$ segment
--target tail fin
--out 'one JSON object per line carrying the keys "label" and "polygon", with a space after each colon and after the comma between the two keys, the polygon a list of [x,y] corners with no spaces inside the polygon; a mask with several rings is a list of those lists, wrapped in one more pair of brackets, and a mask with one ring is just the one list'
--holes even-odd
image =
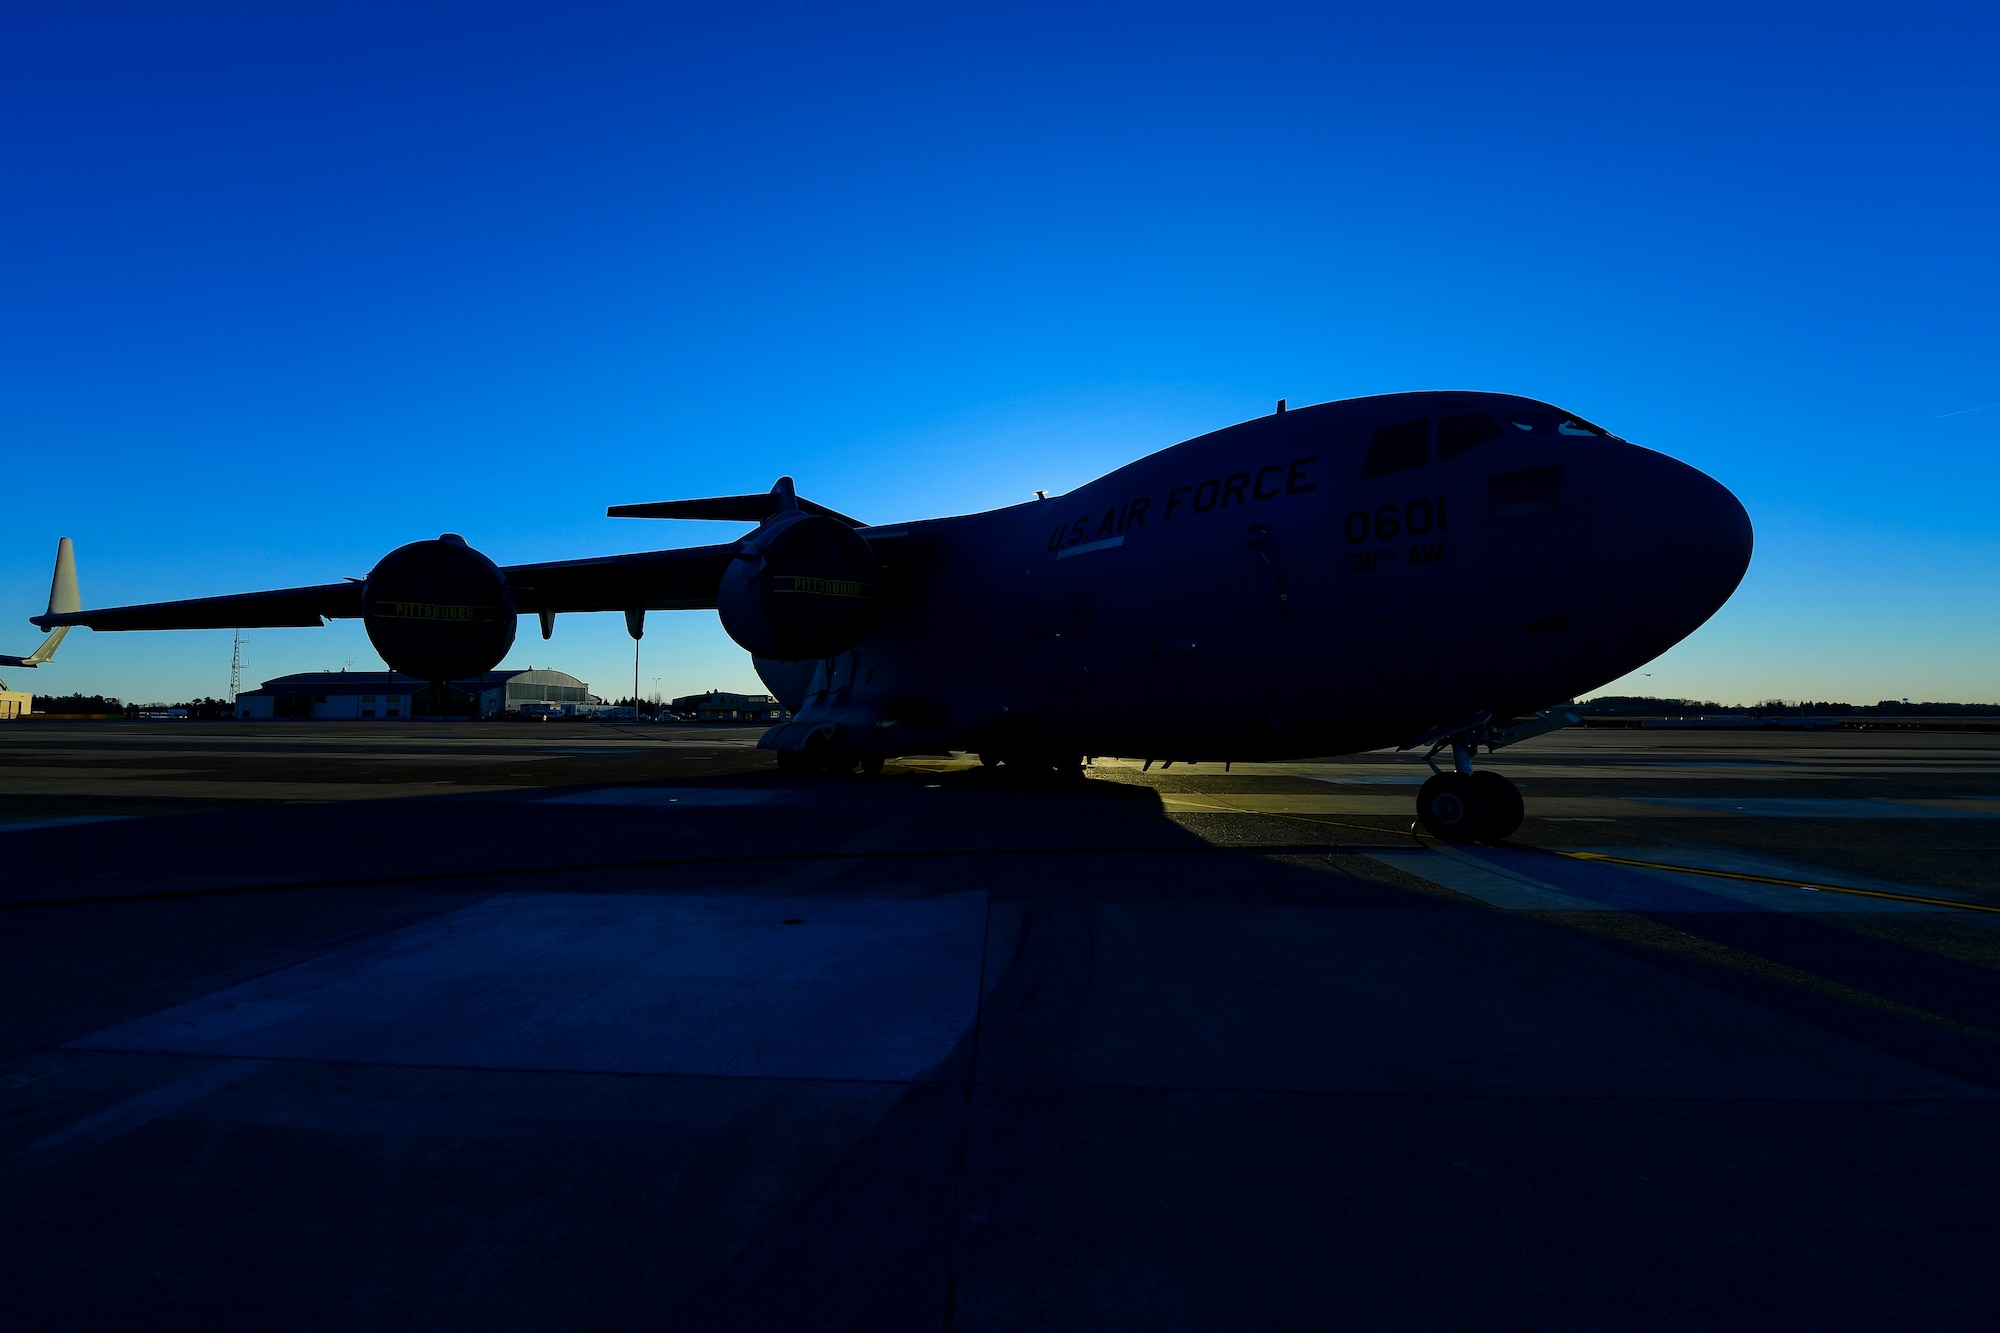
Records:
{"label": "tail fin", "polygon": [[72,613],[82,610],[71,538],[64,536],[59,541],[48,606],[48,614]]}
{"label": "tail fin", "polygon": [[[59,541],[48,606],[48,614],[75,612],[81,609],[72,542],[68,537],[61,537]],[[67,625],[51,631],[34,652],[24,657],[0,655],[0,665],[35,668],[51,660],[69,630]]]}

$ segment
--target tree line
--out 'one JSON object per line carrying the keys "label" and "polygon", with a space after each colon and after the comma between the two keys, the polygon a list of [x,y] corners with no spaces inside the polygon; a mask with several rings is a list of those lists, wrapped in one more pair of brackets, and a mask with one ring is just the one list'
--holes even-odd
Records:
{"label": "tree line", "polygon": [[1750,705],[1725,705],[1712,701],[1646,696],[1604,696],[1596,697],[1575,706],[1586,716],[1611,716],[1641,714],[1651,716],[1735,715],[1758,717],[1812,716],[1827,717],[1859,716],[1918,717],[2000,716],[2000,704],[1885,700],[1869,706],[1827,701],[1788,701],[1773,699]]}
{"label": "tree line", "polygon": [[229,701],[205,696],[198,699],[174,703],[127,703],[114,696],[76,692],[66,695],[36,695],[34,701],[34,712],[41,714],[122,714],[129,717],[175,709],[185,709],[190,717],[225,718],[234,716],[235,708]]}

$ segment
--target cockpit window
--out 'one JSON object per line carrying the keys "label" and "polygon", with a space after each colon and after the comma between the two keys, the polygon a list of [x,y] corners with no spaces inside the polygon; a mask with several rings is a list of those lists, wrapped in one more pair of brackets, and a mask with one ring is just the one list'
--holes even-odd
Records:
{"label": "cockpit window", "polygon": [[1429,455],[1429,421],[1425,419],[1381,427],[1375,433],[1364,465],[1362,477],[1369,478],[1427,465]]}
{"label": "cockpit window", "polygon": [[1519,418],[1510,417],[1508,424],[1522,432],[1547,434],[1551,432],[1567,436],[1618,439],[1609,432],[1584,419],[1571,415],[1529,410],[1521,413]]}
{"label": "cockpit window", "polygon": [[1443,416],[1438,423],[1438,454],[1441,460],[1456,457],[1484,442],[1502,434],[1502,428],[1492,416],[1485,414]]}

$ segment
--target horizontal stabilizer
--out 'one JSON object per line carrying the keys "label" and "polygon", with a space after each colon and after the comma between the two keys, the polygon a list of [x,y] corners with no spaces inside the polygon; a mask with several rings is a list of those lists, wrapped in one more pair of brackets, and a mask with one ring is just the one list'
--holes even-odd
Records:
{"label": "horizontal stabilizer", "polygon": [[0,655],[0,665],[16,667],[36,668],[52,659],[57,649],[68,631],[68,626],[55,629],[34,652],[26,656]]}
{"label": "horizontal stabilizer", "polygon": [[779,512],[792,509],[831,518],[855,528],[865,527],[864,523],[819,504],[794,496],[790,478],[783,478],[769,493],[713,497],[613,506],[606,510],[608,517],[712,520],[762,523]]}

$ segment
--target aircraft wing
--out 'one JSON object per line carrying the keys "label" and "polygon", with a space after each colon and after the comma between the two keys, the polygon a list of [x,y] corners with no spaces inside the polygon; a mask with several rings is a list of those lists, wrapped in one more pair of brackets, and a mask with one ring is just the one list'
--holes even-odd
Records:
{"label": "aircraft wing", "polygon": [[[715,609],[717,588],[738,547],[735,543],[499,567],[519,613],[544,616],[573,612]],[[332,584],[92,610],[81,610],[70,540],[61,538],[48,613],[30,620],[45,629],[81,625],[97,630],[162,630],[207,628],[318,627],[326,620],[362,616],[364,581],[351,579]],[[791,477],[781,477],[769,493],[617,506],[606,511],[613,516],[749,521],[760,523],[795,508],[860,528],[860,521],[796,496]],[[897,530],[872,530],[867,540],[880,549],[892,548],[905,534]]]}
{"label": "aircraft wing", "polygon": [[718,584],[737,548],[732,544],[502,567],[521,613],[635,610],[682,610],[715,609]]}
{"label": "aircraft wing", "polygon": [[102,631],[321,626],[326,618],[358,617],[361,613],[362,584],[356,581],[332,584],[110,608],[51,613],[31,618],[32,623],[44,628],[79,625]]}
{"label": "aircraft wing", "polygon": [[[520,613],[643,610],[714,609],[717,584],[735,549],[732,544],[502,567]],[[361,617],[363,582],[345,581],[331,584],[91,610],[53,610],[30,621],[44,628],[79,625],[102,631],[283,627],[318,627],[328,619]]]}

